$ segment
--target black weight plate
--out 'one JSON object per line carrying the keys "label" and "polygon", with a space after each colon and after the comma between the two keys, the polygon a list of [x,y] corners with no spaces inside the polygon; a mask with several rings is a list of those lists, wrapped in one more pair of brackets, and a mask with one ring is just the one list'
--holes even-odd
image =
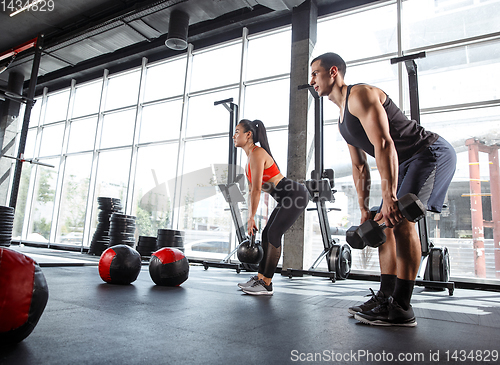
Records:
{"label": "black weight plate", "polygon": [[123,224],[115,222],[111,222],[110,227],[110,228],[121,229],[131,229],[136,227],[136,225],[134,224]]}
{"label": "black weight plate", "polygon": [[144,242],[152,241],[156,242],[157,238],[158,237],[144,236],[139,236],[139,241],[146,241]]}
{"label": "black weight plate", "polygon": [[350,247],[348,245],[344,245],[334,244],[331,249],[327,254],[327,262],[329,271],[335,271],[337,279],[346,279],[349,275],[352,264],[352,256]]}
{"label": "black weight plate", "polygon": [[162,235],[158,235],[157,239],[160,240],[164,241],[175,240],[184,240],[185,237],[180,235],[174,235],[168,236]]}
{"label": "black weight plate", "polygon": [[134,219],[135,221],[136,217],[136,216],[127,215],[120,213],[114,213],[113,212],[112,217],[118,217],[124,219]]}
{"label": "black weight plate", "polygon": [[119,230],[126,229],[135,229],[136,225],[134,224],[124,224],[113,222],[111,222],[110,227],[110,229],[115,229]]}
{"label": "black weight plate", "polygon": [[158,235],[184,235],[184,231],[175,230],[167,229],[158,229]]}

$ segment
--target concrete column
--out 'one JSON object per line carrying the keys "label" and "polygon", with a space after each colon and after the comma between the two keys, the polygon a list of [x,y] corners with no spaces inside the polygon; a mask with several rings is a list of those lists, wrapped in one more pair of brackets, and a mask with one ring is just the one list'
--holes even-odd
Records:
{"label": "concrete column", "polygon": [[[290,96],[288,140],[288,154],[287,177],[293,180],[301,182],[306,179],[307,167],[308,146],[313,137],[314,129],[314,120],[308,121],[309,92],[305,90],[298,90],[299,85],[307,84],[309,80],[309,61],[316,42],[317,14],[316,0],[308,0],[292,10],[292,37],[290,83]],[[285,233],[283,252],[283,269],[303,269],[304,247],[304,242],[306,238],[305,221],[305,214],[302,214],[292,227]]]}
{"label": "concrete column", "polygon": [[[11,156],[15,156],[15,140],[18,127],[18,119],[21,103],[17,101],[7,99],[0,103],[0,141],[1,155]],[[0,158],[0,205],[8,206],[7,200],[9,191],[9,186],[11,178],[11,168],[15,160],[4,158]],[[12,72],[9,74],[7,90],[15,94],[21,95],[24,79],[23,74]]]}

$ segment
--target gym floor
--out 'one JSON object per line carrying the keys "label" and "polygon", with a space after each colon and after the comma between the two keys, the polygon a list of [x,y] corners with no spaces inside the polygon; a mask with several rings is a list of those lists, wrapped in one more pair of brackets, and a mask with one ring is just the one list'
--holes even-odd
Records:
{"label": "gym floor", "polygon": [[78,253],[11,245],[11,249],[24,253],[37,261],[41,266],[49,287],[49,299],[43,315],[32,333],[18,345],[0,348],[0,364],[202,364],[272,364],[307,363],[376,364],[499,363],[500,292],[456,289],[452,297],[445,291],[429,291],[422,287],[415,287],[412,303],[417,317],[418,326],[414,328],[390,327],[376,327],[362,324],[347,314],[347,307],[365,301],[370,287],[378,290],[378,283],[350,279],[333,283],[326,278],[309,276],[289,278],[276,274],[273,282],[275,293],[272,297],[249,296],[238,290],[236,283],[248,280],[252,273],[212,267],[205,271],[202,265],[191,264],[189,279],[179,287],[157,287],[150,278],[147,263],[143,265],[137,280],[130,285],[121,286],[104,283],[97,272],[98,258]]}

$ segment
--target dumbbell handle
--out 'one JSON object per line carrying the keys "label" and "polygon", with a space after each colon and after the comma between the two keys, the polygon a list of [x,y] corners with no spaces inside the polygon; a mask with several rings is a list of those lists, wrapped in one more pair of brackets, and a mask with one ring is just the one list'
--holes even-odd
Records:
{"label": "dumbbell handle", "polygon": [[[415,194],[409,193],[406,194],[398,200],[398,207],[403,216],[410,222],[415,222],[423,218],[425,214],[426,210],[421,202]],[[403,204],[408,204],[408,207],[412,206],[416,209],[411,210],[411,215],[406,208],[408,208]],[[383,229],[388,228],[384,221],[380,226]],[[372,212],[372,221],[374,217]]]}

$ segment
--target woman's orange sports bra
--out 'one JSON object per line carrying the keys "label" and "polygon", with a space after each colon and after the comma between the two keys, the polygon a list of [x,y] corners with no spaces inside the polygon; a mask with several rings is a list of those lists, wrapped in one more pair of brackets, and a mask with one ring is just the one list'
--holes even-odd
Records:
{"label": "woman's orange sports bra", "polygon": [[[278,169],[277,165],[273,160],[273,164],[269,167],[270,168],[264,169],[263,173],[262,184],[263,184],[268,181],[273,177],[279,174],[280,170]],[[251,184],[251,174],[250,163],[248,163],[248,168],[246,174],[249,181]],[[257,147],[256,145],[252,151],[253,152]]]}

